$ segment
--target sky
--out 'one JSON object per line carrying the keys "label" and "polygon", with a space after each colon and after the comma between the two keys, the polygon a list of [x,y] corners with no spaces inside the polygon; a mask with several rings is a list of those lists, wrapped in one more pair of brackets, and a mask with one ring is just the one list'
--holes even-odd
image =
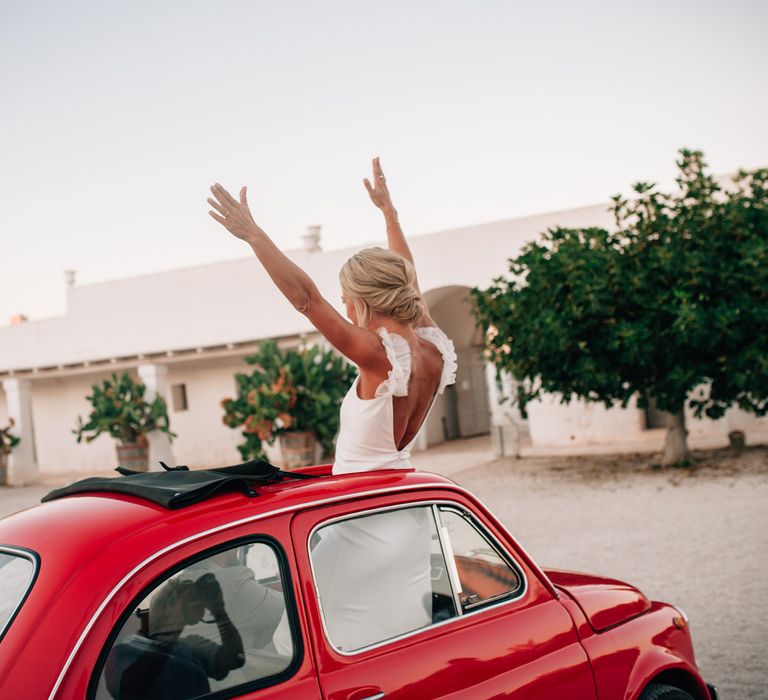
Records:
{"label": "sky", "polygon": [[384,238],[383,220],[361,185],[374,155],[380,157],[407,236],[604,202],[640,179],[673,187],[677,151],[682,147],[701,149],[715,174],[768,165],[768,4],[759,0],[569,1],[411,0],[407,2],[231,0],[68,0],[0,0],[0,325],[19,312],[34,320],[65,314],[64,269],[76,269],[78,285],[243,257],[251,251],[207,216],[208,186],[217,181],[234,192],[247,183],[252,214],[282,249],[298,248],[307,225],[321,224],[324,249],[366,245]]}

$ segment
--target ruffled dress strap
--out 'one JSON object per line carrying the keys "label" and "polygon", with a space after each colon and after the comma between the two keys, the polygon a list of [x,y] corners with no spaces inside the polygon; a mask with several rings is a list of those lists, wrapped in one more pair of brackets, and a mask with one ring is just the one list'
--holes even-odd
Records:
{"label": "ruffled dress strap", "polygon": [[408,383],[411,371],[411,351],[406,339],[396,334],[391,334],[384,328],[379,328],[376,332],[380,337],[388,359],[391,365],[391,369],[388,374],[388,378],[377,387],[375,396],[406,396],[408,392]]}
{"label": "ruffled dress strap", "polygon": [[443,359],[443,370],[438,390],[438,394],[442,394],[448,385],[455,383],[456,379],[457,363],[457,357],[452,340],[439,328],[435,326],[420,327],[415,329],[416,335],[434,344],[441,354]]}

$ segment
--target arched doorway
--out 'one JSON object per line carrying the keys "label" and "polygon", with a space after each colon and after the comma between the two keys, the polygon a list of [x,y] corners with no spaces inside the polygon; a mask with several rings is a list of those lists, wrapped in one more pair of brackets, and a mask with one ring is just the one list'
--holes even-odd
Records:
{"label": "arched doorway", "polygon": [[475,324],[468,287],[458,286],[444,286],[424,293],[432,318],[454,343],[458,358],[458,366],[456,384],[448,387],[445,393],[437,399],[417,445],[421,449],[449,440],[490,433],[489,403],[481,333]]}

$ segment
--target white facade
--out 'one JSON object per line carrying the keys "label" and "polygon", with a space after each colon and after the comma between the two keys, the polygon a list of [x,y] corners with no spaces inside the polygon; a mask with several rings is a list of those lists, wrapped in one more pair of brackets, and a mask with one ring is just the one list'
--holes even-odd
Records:
{"label": "white facade", "polygon": [[[76,474],[109,471],[115,464],[114,442],[106,435],[89,444],[76,444],[73,429],[78,415],[87,416],[89,387],[115,371],[127,369],[164,394],[169,404],[172,430],[179,435],[170,447],[155,440],[152,455],[197,467],[238,462],[239,433],[222,425],[220,400],[235,393],[234,373],[248,370],[244,360],[260,339],[275,338],[286,345],[316,339],[315,330],[278,292],[253,255],[241,259],[97,284],[71,287],[67,292],[67,313],[64,317],[0,327],[0,424],[12,415],[22,427],[22,448],[13,452],[8,475],[13,484]],[[532,449],[567,449],[598,445],[609,448],[648,440],[644,413],[635,407],[610,409],[578,402],[564,407],[551,398],[530,406],[527,423],[512,410],[498,404],[495,383],[481,356],[481,340],[471,316],[467,293],[474,286],[484,287],[507,270],[507,259],[550,226],[611,226],[607,205],[596,206],[421,235],[410,240],[423,289],[433,317],[455,342],[460,361],[456,386],[440,398],[421,437],[419,448],[452,438],[487,433],[492,424],[512,428],[517,441],[529,434]],[[324,252],[301,250],[288,253],[311,276],[326,297],[341,310],[338,270],[355,249]],[[733,427],[745,429],[750,440],[768,435],[768,423],[733,411],[722,422],[693,421],[688,424],[693,439],[721,443]],[[175,410],[169,393],[183,384],[188,409]]]}

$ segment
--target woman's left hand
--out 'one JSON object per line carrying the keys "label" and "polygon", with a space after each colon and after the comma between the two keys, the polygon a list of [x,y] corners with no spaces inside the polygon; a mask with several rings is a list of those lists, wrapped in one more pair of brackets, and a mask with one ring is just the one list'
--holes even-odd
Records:
{"label": "woman's left hand", "polygon": [[217,211],[209,211],[209,215],[221,224],[235,236],[243,240],[249,241],[254,235],[263,234],[262,230],[254,221],[247,202],[247,189],[244,185],[240,191],[240,199],[239,203],[224,187],[217,183],[210,188],[214,198],[208,198],[206,202]]}

